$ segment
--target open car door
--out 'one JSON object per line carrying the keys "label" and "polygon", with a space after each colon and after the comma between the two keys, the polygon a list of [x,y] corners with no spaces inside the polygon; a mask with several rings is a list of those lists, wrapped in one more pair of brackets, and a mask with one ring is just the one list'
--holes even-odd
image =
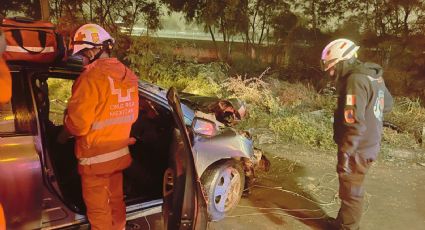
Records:
{"label": "open car door", "polygon": [[173,114],[177,130],[180,134],[176,151],[171,155],[170,164],[164,175],[163,194],[164,198],[163,207],[163,216],[165,229],[175,230],[176,229],[206,229],[207,225],[207,215],[206,202],[201,187],[195,166],[190,139],[183,121],[183,114],[181,108],[180,101],[176,89],[172,87],[167,93],[168,102]]}

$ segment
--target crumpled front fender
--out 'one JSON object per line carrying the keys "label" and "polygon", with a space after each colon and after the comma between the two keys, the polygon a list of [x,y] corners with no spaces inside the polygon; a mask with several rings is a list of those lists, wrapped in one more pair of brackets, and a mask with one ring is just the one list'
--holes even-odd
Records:
{"label": "crumpled front fender", "polygon": [[193,148],[195,156],[194,157],[197,170],[199,176],[202,176],[203,172],[211,165],[215,162],[224,159],[241,159],[245,158],[255,160],[253,144],[252,140],[251,140],[246,137],[239,134],[233,129],[228,129],[218,135],[213,137],[206,137],[195,135]]}

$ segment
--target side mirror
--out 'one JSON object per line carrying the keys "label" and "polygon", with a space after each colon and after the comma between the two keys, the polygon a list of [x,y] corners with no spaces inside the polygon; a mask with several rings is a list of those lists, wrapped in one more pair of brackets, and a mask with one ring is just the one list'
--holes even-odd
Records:
{"label": "side mirror", "polygon": [[211,137],[217,135],[219,131],[219,130],[215,122],[211,121],[210,120],[198,117],[195,117],[192,123],[192,128],[193,132],[199,135]]}

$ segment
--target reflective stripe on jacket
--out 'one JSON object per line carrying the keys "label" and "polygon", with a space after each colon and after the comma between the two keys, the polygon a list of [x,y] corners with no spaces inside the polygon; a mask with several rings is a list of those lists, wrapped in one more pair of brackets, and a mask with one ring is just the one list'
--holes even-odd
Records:
{"label": "reflective stripe on jacket", "polygon": [[[65,120],[65,124],[70,133],[76,136],[76,141],[75,152],[78,159],[92,157],[106,153],[116,151],[128,146],[131,127],[136,120],[138,115],[138,89],[137,78],[134,73],[115,58],[105,58],[97,60],[88,66],[76,81],[73,86],[71,99],[68,104],[68,112]],[[100,173],[99,172],[107,173],[127,167],[132,158],[128,154],[111,161],[122,162],[115,166],[112,162],[106,162],[90,165],[89,168],[98,168],[92,172]],[[80,172],[85,172],[80,166]]]}
{"label": "reflective stripe on jacket", "polygon": [[102,163],[114,160],[129,154],[129,150],[128,147],[127,147],[114,151],[102,154],[87,158],[80,158],[79,160],[79,164],[82,165],[90,165]]}

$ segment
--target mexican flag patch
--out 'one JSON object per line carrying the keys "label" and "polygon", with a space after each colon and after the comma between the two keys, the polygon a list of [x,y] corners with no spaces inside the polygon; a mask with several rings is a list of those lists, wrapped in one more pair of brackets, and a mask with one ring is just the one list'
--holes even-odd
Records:
{"label": "mexican flag patch", "polygon": [[346,95],[346,105],[350,106],[354,106],[356,103],[356,96],[354,95]]}

